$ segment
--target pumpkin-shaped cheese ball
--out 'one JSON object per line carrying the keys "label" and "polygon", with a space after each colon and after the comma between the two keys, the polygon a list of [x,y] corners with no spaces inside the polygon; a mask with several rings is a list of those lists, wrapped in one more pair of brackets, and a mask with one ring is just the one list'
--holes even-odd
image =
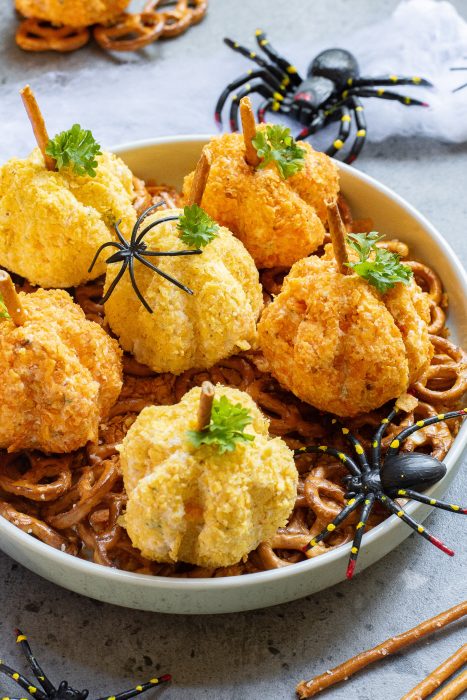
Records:
{"label": "pumpkin-shaped cheese ball", "polygon": [[[258,272],[251,257],[242,244],[226,228],[218,227],[216,233],[199,255],[181,255],[162,257],[147,257],[164,273],[188,288],[193,294],[188,294],[137,260],[134,264],[134,273],[137,286],[153,313],[149,313],[135,293],[130,275],[126,272],[105,303],[105,313],[112,331],[117,335],[123,348],[133,354],[139,362],[146,364],[155,371],[177,374],[194,367],[208,368],[220,360],[240,351],[249,349],[256,341],[256,322],[263,304]],[[182,241],[178,225],[182,210],[174,209],[147,215],[143,225],[148,231],[144,238],[148,256],[153,251],[178,253],[187,249],[187,244]],[[117,265],[108,265],[104,292],[108,292],[120,269]]]}
{"label": "pumpkin-shaped cheese ball", "polygon": [[[305,154],[296,173],[286,178],[282,176],[276,163],[272,160],[263,168],[260,160],[257,167],[247,162],[244,135],[233,133],[213,138],[208,145],[213,158],[211,169],[201,204],[211,217],[231,230],[243,243],[254,259],[258,268],[269,268],[277,266],[289,267],[298,260],[311,254],[322,244],[325,233],[326,211],[325,201],[336,202],[339,189],[338,171],[334,161],[323,153],[316,152],[307,142],[296,146]],[[192,183],[193,173],[185,177],[184,194],[188,193]],[[267,135],[270,125],[259,125],[256,132]]]}
{"label": "pumpkin-shaped cheese ball", "polygon": [[285,280],[281,292],[265,310],[258,327],[260,345],[268,362],[270,370],[280,383],[301,399],[320,409],[346,418],[372,410],[401,395],[428,367],[434,351],[427,332],[430,317],[428,296],[412,280],[406,285],[398,282],[383,295],[358,274],[342,274],[335,260],[312,256],[296,263]]}
{"label": "pumpkin-shaped cheese ball", "polygon": [[23,16],[47,21],[58,25],[62,24],[73,27],[82,27],[105,22],[116,17],[127,8],[131,0],[15,0],[16,8]]}
{"label": "pumpkin-shaped cheese ball", "polygon": [[0,170],[0,264],[10,271],[25,277],[33,284],[48,288],[76,286],[100,275],[105,271],[105,262],[99,262],[90,276],[88,269],[95,251],[98,246],[114,237],[113,224],[121,218],[121,231],[129,233],[137,216],[132,205],[133,193],[132,173],[119,157],[105,152],[96,157],[98,164],[95,176],[77,175],[70,167],[58,171],[46,169],[41,151],[37,148],[25,159],[11,159]]}
{"label": "pumpkin-shaped cheese ball", "polygon": [[194,444],[188,431],[196,431],[201,389],[197,387],[188,392],[176,406],[152,406],[144,409],[128,432],[120,448],[121,463],[128,500],[124,523],[134,546],[140,549],[145,557],[161,562],[183,561],[207,567],[220,567],[234,564],[265,540],[273,536],[278,527],[284,526],[294,506],[296,496],[297,474],[292,453],[281,439],[268,437],[268,423],[247,393],[218,385],[216,389],[216,400],[244,409],[249,416],[245,430],[249,438],[235,444],[233,450],[221,453],[217,444]]}
{"label": "pumpkin-shaped cheese ball", "polygon": [[[122,353],[117,342],[105,333],[99,325],[86,319],[82,310],[64,290],[47,291],[40,289],[32,294],[19,293],[18,302],[10,304],[11,318],[0,318],[0,447],[13,451],[32,449],[50,453],[67,453],[82,447],[89,441],[97,442],[99,422],[106,418],[119,395],[122,384]],[[24,309],[20,325],[16,325],[13,319],[18,306]],[[2,271],[1,278],[10,280]]]}

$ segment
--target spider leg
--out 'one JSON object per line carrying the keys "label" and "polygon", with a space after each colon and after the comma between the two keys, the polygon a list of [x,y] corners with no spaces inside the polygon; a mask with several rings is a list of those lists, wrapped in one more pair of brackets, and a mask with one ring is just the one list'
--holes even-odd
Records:
{"label": "spider leg", "polygon": [[18,629],[16,629],[16,642],[21,645],[22,650],[25,655],[34,674],[34,675],[43,688],[47,695],[49,695],[57,690],[47,677],[40,666],[32,652],[26,636]]}
{"label": "spider leg", "polygon": [[338,525],[344,521],[359,505],[365,498],[365,494],[361,494],[354,498],[350,499],[347,504],[334,519],[331,523],[330,523],[303,548],[303,552],[308,555],[308,553],[314,546],[328,538]]}
{"label": "spider leg", "polygon": [[331,147],[326,150],[326,154],[329,156],[334,156],[337,151],[343,148],[348,137],[350,133],[351,125],[351,118],[349,109],[344,105],[342,105],[339,110],[340,112],[340,124],[338,137],[334,141]]}
{"label": "spider leg", "polygon": [[47,700],[47,696],[44,692],[37,688],[26,678],[21,674],[15,671],[0,660],[0,674],[3,674],[10,678],[21,687],[28,692],[32,696],[41,700]]}
{"label": "spider leg", "polygon": [[143,256],[166,257],[174,257],[192,255],[197,255],[202,254],[203,251],[199,249],[194,249],[192,250],[170,251],[169,252],[157,251],[145,251],[137,254]]}
{"label": "spider leg", "polygon": [[243,97],[252,93],[257,93],[266,98],[273,98],[272,105],[272,111],[280,111],[280,104],[283,99],[283,94],[273,90],[268,86],[262,83],[252,83],[248,83],[237,93],[232,98],[229,119],[230,127],[232,131],[238,131],[239,129],[238,114],[240,101]]}
{"label": "spider leg", "polygon": [[420,524],[408,515],[400,506],[387,496],[381,493],[377,495],[377,499],[392,513],[405,522],[408,526],[442,551],[450,556],[454,556],[454,552],[450,549],[440,540],[431,534]]}
{"label": "spider leg", "polygon": [[467,415],[467,409],[462,409],[450,412],[443,414],[441,413],[436,416],[417,421],[416,423],[400,432],[392,441],[386,454],[386,458],[398,454],[401,446],[405,439],[422,428],[442,421]]}
{"label": "spider leg", "polygon": [[382,439],[388,427],[391,422],[395,417],[399,411],[398,407],[394,407],[394,408],[387,417],[382,419],[381,423],[372,440],[372,462],[375,466],[380,464],[381,456],[381,447]]}
{"label": "spider leg", "polygon": [[346,576],[349,580],[353,577],[360,548],[367,521],[374,504],[375,496],[372,492],[365,499],[361,514],[360,520],[356,527],[356,531],[352,546],[347,569]]}
{"label": "spider leg", "polygon": [[136,687],[113,696],[100,698],[97,700],[127,700],[143,693],[150,689],[154,688],[163,683],[169,682],[173,679],[170,674],[165,674],[157,678],[152,678],[149,682],[142,684],[136,686]]}
{"label": "spider leg", "polygon": [[134,290],[138,298],[143,305],[149,313],[153,314],[153,309],[149,305],[144,298],[137,284],[134,272],[134,263],[133,258],[129,258],[129,270],[131,282]]}
{"label": "spider leg", "polygon": [[355,95],[351,99],[351,108],[356,121],[357,130],[355,138],[350,152],[345,159],[346,163],[350,164],[356,160],[362,149],[366,138],[366,121],[364,115],[364,109],[360,100]]}
{"label": "spider leg", "polygon": [[290,76],[291,83],[297,86],[304,81],[298,72],[297,68],[291,64],[288,60],[281,56],[271,45],[266,35],[262,30],[259,29],[254,33],[258,44],[271,61],[284,71],[286,75]]}
{"label": "spider leg", "polygon": [[[162,277],[176,286],[183,291],[193,296],[193,291],[189,288],[183,284],[154,265],[140,256],[139,254],[135,254],[135,258],[140,262],[155,272]],[[132,266],[130,261],[130,275]]]}
{"label": "spider leg", "polygon": [[97,251],[88,270],[89,274],[91,272],[102,250],[106,248],[107,247],[114,247],[120,249],[118,250],[123,250],[123,246],[113,241],[109,241],[101,245]]}
{"label": "spider leg", "polygon": [[325,125],[327,117],[328,116],[323,110],[319,110],[317,115],[315,115],[312,122],[307,126],[302,129],[295,138],[297,141],[306,139],[309,136],[313,134],[323,126]]}
{"label": "spider leg", "polygon": [[107,291],[101,300],[101,304],[105,304],[108,300],[125,272],[128,265],[128,259],[123,261],[122,267],[109,287]]}
{"label": "spider leg", "polygon": [[352,434],[349,429],[343,426],[338,419],[334,418],[330,421],[333,425],[337,425],[340,429],[342,433],[350,444],[352,445],[357,456],[358,461],[362,471],[366,472],[370,471],[370,466],[365,452],[363,447],[359,441]]}
{"label": "spider leg", "polygon": [[249,69],[248,73],[242,76],[228,85],[221,94],[215,108],[215,117],[216,123],[220,126],[222,126],[222,112],[224,105],[230,94],[232,92],[251,80],[257,79],[261,79],[275,91],[282,91],[283,89],[279,80],[264,69],[254,71]]}
{"label": "spider leg", "polygon": [[257,112],[257,118],[259,123],[264,123],[265,121],[265,116],[267,112],[272,106],[272,100],[270,99],[265,99],[259,106]]}
{"label": "spider leg", "polygon": [[120,230],[119,226],[122,220],[120,219],[119,221],[115,223],[114,228],[117,235],[121,243],[124,247],[128,247],[130,245],[129,244],[124,237],[121,231]]}
{"label": "spider leg", "polygon": [[157,220],[153,222],[144,229],[138,236],[134,242],[137,246],[142,240],[145,235],[153,228],[161,224],[166,222],[178,220],[180,216],[169,216],[164,218]]}
{"label": "spider leg", "polygon": [[335,457],[341,461],[351,473],[355,476],[360,476],[362,472],[353,459],[341,452],[325,445],[319,446],[310,446],[301,448],[294,450],[294,456],[299,456],[306,453],[327,454]]}
{"label": "spider leg", "polygon": [[402,76],[401,78],[393,74],[392,75],[381,77],[367,77],[361,76],[356,79],[350,79],[346,84],[352,87],[361,87],[380,86],[415,85],[420,86],[433,87],[433,84],[427,80],[418,76],[408,77]]}
{"label": "spider leg", "polygon": [[223,40],[227,46],[236,52],[253,61],[262,68],[268,71],[274,77],[280,81],[284,80],[287,76],[277,66],[266,61],[256,53],[242,46],[238,43],[226,37]]}
{"label": "spider leg", "polygon": [[345,99],[348,96],[356,96],[370,98],[372,97],[396,101],[406,106],[418,106],[429,107],[429,104],[420,100],[389,91],[387,91],[383,88],[374,89],[366,88],[357,88],[342,92],[342,95]]}
{"label": "spider leg", "polygon": [[135,223],[132,231],[131,238],[131,244],[134,244],[137,233],[142,222],[150,213],[164,204],[164,200],[160,200],[160,201],[152,205],[142,212]]}
{"label": "spider leg", "polygon": [[426,496],[410,489],[400,489],[396,492],[398,497],[407,497],[425,504],[451,512],[462,514],[467,514],[467,508],[463,508],[459,505],[451,504],[432,498]]}

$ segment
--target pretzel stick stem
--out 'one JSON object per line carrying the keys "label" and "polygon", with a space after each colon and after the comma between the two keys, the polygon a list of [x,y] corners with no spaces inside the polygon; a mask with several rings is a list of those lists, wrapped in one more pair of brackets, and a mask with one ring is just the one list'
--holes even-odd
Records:
{"label": "pretzel stick stem", "polygon": [[327,203],[327,214],[329,227],[335,258],[337,262],[339,273],[346,275],[351,274],[351,269],[345,264],[349,262],[345,243],[347,231],[340,214],[337,203]]}
{"label": "pretzel stick stem", "polygon": [[211,164],[211,155],[209,150],[204,147],[197,164],[195,171],[191,189],[188,200],[188,205],[196,204],[201,207],[201,204],[204,192],[209,175]]}
{"label": "pretzel stick stem", "polygon": [[215,391],[215,387],[208,381],[204,381],[201,388],[200,400],[198,409],[197,428],[198,431],[202,431],[209,426],[211,419],[211,414]]}
{"label": "pretzel stick stem", "polygon": [[46,147],[49,141],[49,137],[46,128],[44,119],[33,92],[28,84],[20,92],[22,100],[33,130],[35,138],[44,158],[46,169],[52,171],[56,170],[56,161],[46,153]]}
{"label": "pretzel stick stem", "polygon": [[243,97],[240,102],[240,115],[242,124],[242,128],[245,147],[245,159],[247,163],[253,167],[257,167],[261,161],[253,144],[252,141],[256,134],[256,123],[250,99],[249,97]]}
{"label": "pretzel stick stem", "polygon": [[436,631],[467,614],[467,600],[453,607],[401,634],[390,638],[373,648],[357,655],[331,670],[308,681],[302,681],[296,686],[296,691],[300,699],[312,697],[324,689],[344,680],[363,668],[416,642],[423,637]]}
{"label": "pretzel stick stem", "polygon": [[462,666],[467,662],[467,644],[465,644],[459,649],[409,692],[400,700],[423,700],[435,690],[448,678],[452,675]]}
{"label": "pretzel stick stem", "polygon": [[453,700],[461,695],[463,691],[467,690],[467,670],[466,670],[453,679],[450,683],[443,688],[440,692],[433,696],[432,700]]}
{"label": "pretzel stick stem", "polygon": [[26,320],[26,312],[25,312],[10,276],[7,272],[0,270],[0,294],[7,309],[9,315],[16,326],[19,326],[24,324]]}

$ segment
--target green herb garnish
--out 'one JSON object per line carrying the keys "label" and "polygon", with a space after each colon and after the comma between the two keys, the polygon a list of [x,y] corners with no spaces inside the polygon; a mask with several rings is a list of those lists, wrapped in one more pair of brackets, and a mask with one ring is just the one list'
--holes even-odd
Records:
{"label": "green herb garnish", "polygon": [[348,234],[347,239],[348,245],[359,255],[359,262],[345,263],[359,275],[370,283],[381,293],[385,293],[399,282],[408,285],[414,274],[410,267],[401,263],[398,255],[378,246],[377,243],[385,237],[375,232],[368,233]]}
{"label": "green herb garnish", "polygon": [[254,436],[244,432],[244,428],[253,421],[247,409],[238,403],[236,404],[231,403],[225,396],[221,396],[220,399],[214,399],[211,414],[211,420],[209,426],[201,431],[188,431],[188,438],[195,447],[199,447],[204,444],[217,446],[219,453],[232,452],[235,448],[237,443],[242,442],[254,441]]}
{"label": "green herb garnish", "polygon": [[4,303],[2,295],[0,293],[0,318],[6,319],[10,318],[10,316],[6,307],[5,303]]}
{"label": "green herb garnish", "polygon": [[302,170],[305,164],[305,149],[298,145],[292,136],[289,128],[278,125],[267,126],[265,131],[258,131],[252,141],[258,155],[262,160],[257,167],[261,169],[265,168],[270,162],[275,162],[278,170],[282,178],[286,179],[291,176]]}
{"label": "green herb garnish", "polygon": [[180,239],[186,244],[195,248],[199,249],[205,246],[218,235],[219,227],[203,209],[196,204],[184,206],[183,214],[179,217],[179,221],[177,228],[180,232]]}
{"label": "green herb garnish", "polygon": [[88,175],[92,177],[96,176],[97,161],[95,157],[101,154],[100,146],[95,140],[90,130],[82,129],[79,124],[74,124],[68,131],[64,131],[58,134],[52,139],[48,143],[46,147],[46,153],[55,159],[58,170],[69,167],[78,175]]}

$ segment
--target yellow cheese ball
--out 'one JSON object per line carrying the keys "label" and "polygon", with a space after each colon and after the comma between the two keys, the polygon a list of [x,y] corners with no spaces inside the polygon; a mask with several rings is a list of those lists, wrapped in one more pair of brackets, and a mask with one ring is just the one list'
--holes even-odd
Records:
{"label": "yellow cheese ball", "polygon": [[[246,163],[244,142],[242,134],[234,133],[213,138],[209,144],[212,160],[209,176],[202,200],[203,209],[220,224],[230,229],[243,243],[254,259],[258,268],[269,268],[277,266],[290,267],[293,263],[315,251],[323,241],[327,219],[325,201],[336,202],[339,190],[339,183],[337,167],[331,158],[322,153],[317,152],[306,142],[300,144],[306,151],[305,168],[287,179],[282,179],[275,164],[270,162],[265,168],[256,170]],[[189,194],[193,178],[193,172],[185,178],[183,191],[185,196]],[[263,131],[266,125],[260,125],[258,129]]]}
{"label": "yellow cheese ball", "polygon": [[187,431],[196,429],[200,387],[193,388],[176,406],[152,406],[144,409],[130,429],[120,447],[121,463],[126,490],[129,498],[124,523],[134,546],[140,549],[145,557],[162,562],[184,561],[207,567],[220,567],[234,564],[265,540],[272,537],[278,528],[285,525],[296,501],[297,474],[292,453],[281,439],[268,437],[268,423],[248,394],[235,389],[217,385],[216,397],[225,396],[231,403],[240,404],[247,409],[253,421],[244,430],[255,438],[252,442],[237,443],[234,451],[220,454],[216,446],[194,447],[188,438]]}
{"label": "yellow cheese ball", "polygon": [[425,371],[431,360],[433,348],[427,331],[430,318],[428,296],[412,281],[408,287],[399,282],[390,291],[383,295],[356,274],[344,275],[338,272],[335,261],[312,256],[295,264],[286,278],[281,292],[265,310],[258,327],[260,345],[273,375],[299,398],[322,410],[344,417],[349,417],[372,410],[401,395]]}
{"label": "yellow cheese ball", "polygon": [[86,319],[82,310],[64,290],[47,291],[40,289],[31,294],[20,293],[20,299],[27,316],[26,322],[17,328],[11,319],[0,319],[0,447],[13,451],[32,449],[50,453],[68,453],[85,445],[88,441],[97,442],[99,422],[106,418],[119,395],[122,384],[122,352],[117,343],[97,324]]}
{"label": "yellow cheese ball", "polygon": [[[117,335],[123,348],[133,354],[138,361],[147,365],[157,372],[170,372],[177,375],[192,367],[209,368],[218,361],[240,351],[249,349],[256,341],[256,322],[263,305],[262,293],[257,270],[252,259],[242,244],[226,228],[219,228],[217,236],[206,245],[200,255],[174,257],[146,258],[193,291],[193,295],[189,295],[136,260],[135,275],[138,286],[154,313],[149,313],[140,302],[132,287],[129,273],[125,273],[105,305],[105,312],[112,331]],[[156,225],[143,239],[150,251],[174,251],[187,249],[187,245],[181,241],[176,220]],[[181,214],[181,210],[162,211],[147,217],[141,227],[149,226],[156,220]],[[118,274],[121,265],[111,264],[107,268],[105,292]]]}
{"label": "yellow cheese ball", "polygon": [[55,24],[62,24],[73,27],[88,26],[97,23],[103,23],[117,16],[127,8],[131,0],[15,0],[16,8],[23,16],[46,20]]}
{"label": "yellow cheese ball", "polygon": [[88,268],[97,249],[101,244],[115,237],[113,224],[122,218],[121,231],[128,236],[137,216],[132,205],[133,193],[132,174],[122,160],[108,152],[97,157],[98,165],[95,177],[75,175],[68,167],[58,172],[46,170],[41,152],[36,148],[27,159],[11,159],[0,170],[0,265],[26,278],[33,284],[47,288],[76,286],[105,273],[105,263],[101,259],[90,274]]}

